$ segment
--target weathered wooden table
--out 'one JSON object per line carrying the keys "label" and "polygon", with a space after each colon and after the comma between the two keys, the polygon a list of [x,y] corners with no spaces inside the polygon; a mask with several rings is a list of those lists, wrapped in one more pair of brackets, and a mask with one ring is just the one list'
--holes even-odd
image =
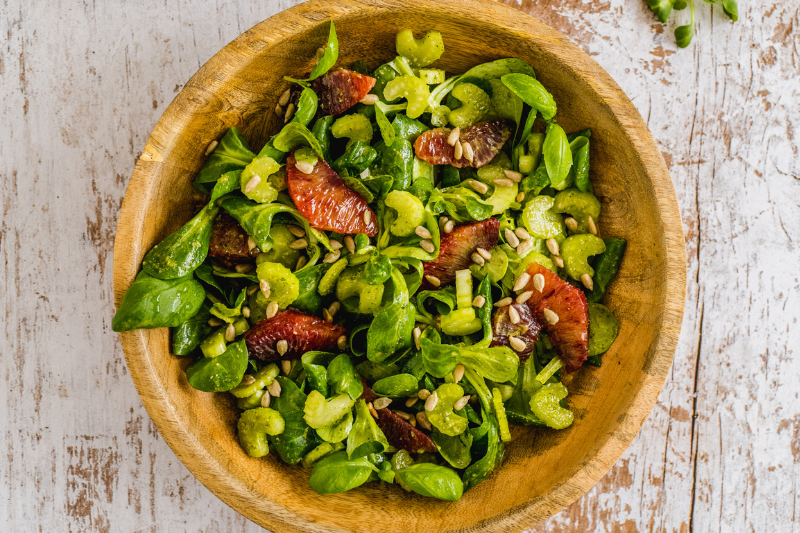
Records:
{"label": "weathered wooden table", "polygon": [[[260,531],[201,486],[162,441],[143,408],[127,372],[117,337],[109,328],[112,314],[111,255],[118,210],[135,160],[160,114],[196,69],[225,44],[256,23],[298,2],[223,0],[124,1],[92,2],[0,0],[0,177],[3,334],[0,344],[0,447],[7,457],[0,471],[0,531],[197,532]],[[671,29],[657,23],[643,0],[525,0],[521,3],[509,3],[559,29],[586,50],[617,80],[646,119],[668,162],[682,209],[689,260],[689,282],[683,331],[672,371],[654,411],[635,442],[604,479],[576,504],[531,531],[795,532],[800,476],[800,359],[795,354],[800,343],[800,252],[800,0],[740,1],[740,22],[731,24],[717,7],[698,1],[697,32],[693,46],[677,51]]]}

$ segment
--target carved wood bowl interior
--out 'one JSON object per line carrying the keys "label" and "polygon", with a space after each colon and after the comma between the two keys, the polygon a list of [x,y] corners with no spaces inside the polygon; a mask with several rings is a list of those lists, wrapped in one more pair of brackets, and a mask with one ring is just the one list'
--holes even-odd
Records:
{"label": "carved wood bowl interior", "polygon": [[591,127],[591,176],[602,205],[600,236],[624,237],[629,243],[620,271],[605,300],[621,322],[619,336],[600,368],[587,366],[565,379],[576,420],[568,430],[515,428],[502,465],[486,480],[452,504],[407,493],[398,486],[372,483],[344,494],[319,496],[308,487],[308,471],[281,463],[274,453],[263,459],[249,458],[239,446],[235,431],[237,409],[228,394],[206,394],[190,388],[183,373],[190,360],[170,355],[168,329],[142,330],[120,334],[130,373],[147,410],[167,443],[195,476],[227,504],[270,531],[361,532],[519,531],[553,514],[577,499],[604,475],[631,442],[652,409],[670,367],[679,332],[684,304],[685,268],[684,237],[673,186],[661,154],[640,115],[620,88],[590,57],[556,31],[519,12],[488,1],[423,0],[312,0],[277,15],[250,29],[218,53],[192,77],[159,120],[136,165],[121,210],[114,252],[114,285],[117,306],[136,274],[147,250],[190,218],[194,193],[190,183],[204,163],[206,147],[232,126],[240,127],[256,150],[280,127],[272,110],[288,85],[281,76],[308,73],[315,50],[325,42],[331,17],[335,21],[340,44],[339,66],[347,66],[363,58],[371,69],[394,57],[395,32],[408,27],[418,33],[432,28],[442,32],[447,51],[435,65],[457,74],[481,62],[515,56],[532,64],[541,83],[553,94],[558,106],[557,120],[567,132]]}

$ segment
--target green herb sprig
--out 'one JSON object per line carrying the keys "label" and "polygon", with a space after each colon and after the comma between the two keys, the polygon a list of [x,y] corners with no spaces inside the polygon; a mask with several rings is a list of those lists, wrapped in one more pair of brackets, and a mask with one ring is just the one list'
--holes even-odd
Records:
{"label": "green herb sprig", "polygon": [[[673,10],[683,10],[688,6],[690,9],[690,23],[676,28],[674,32],[677,43],[680,48],[687,48],[691,42],[694,35],[695,15],[695,9],[694,0],[646,0],[649,6],[660,22],[665,23]],[[733,22],[738,21],[738,9],[737,0],[704,0],[705,2],[714,4],[721,3],[725,13]]]}

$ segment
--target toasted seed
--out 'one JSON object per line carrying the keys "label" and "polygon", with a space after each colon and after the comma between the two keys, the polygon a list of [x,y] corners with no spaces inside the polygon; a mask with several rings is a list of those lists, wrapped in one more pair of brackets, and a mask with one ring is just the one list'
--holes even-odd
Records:
{"label": "toasted seed", "polygon": [[246,306],[245,305],[242,309],[242,313],[245,318],[249,318],[251,314],[250,308]]}
{"label": "toasted seed", "polygon": [[553,260],[554,264],[560,268],[564,268],[565,265],[563,260],[560,256],[556,256],[551,259]]}
{"label": "toasted seed", "polygon": [[447,234],[448,234],[452,232],[454,228],[455,224],[453,220],[447,220],[447,221],[444,225],[443,231]]}
{"label": "toasted seed", "polygon": [[360,101],[360,103],[367,105],[374,105],[379,99],[378,95],[374,94],[366,94]]}
{"label": "toasted seed", "polygon": [[459,140],[460,135],[461,131],[459,127],[457,127],[452,130],[447,139],[447,143],[451,146],[455,146],[457,141]]}
{"label": "toasted seed", "polygon": [[290,88],[285,90],[282,94],[279,99],[278,104],[282,106],[286,106],[288,103],[291,96],[291,90]]}
{"label": "toasted seed", "polygon": [[325,47],[320,47],[316,50],[315,57],[315,61],[318,62],[321,60],[324,55],[325,51]]}
{"label": "toasted seed", "polygon": [[378,417],[377,411],[375,409],[371,401],[367,404],[371,415],[375,418],[377,419]]}
{"label": "toasted seed", "polygon": [[485,184],[479,181],[471,179],[466,182],[476,191],[482,194],[485,194],[488,190],[488,186]]}
{"label": "toasted seed", "polygon": [[526,229],[522,227],[519,227],[515,229],[515,234],[522,240],[530,239],[530,235]]}
{"label": "toasted seed", "polygon": [[365,224],[369,225],[371,222],[372,216],[371,211],[368,210],[364,212],[363,217]]}
{"label": "toasted seed", "polygon": [[207,156],[211,154],[219,144],[217,140],[213,140],[208,146],[205,152],[206,157]]}
{"label": "toasted seed", "polygon": [[456,160],[461,159],[463,155],[463,147],[461,142],[457,140],[454,145],[454,156]]}
{"label": "toasted seed", "polygon": [[512,349],[518,352],[525,350],[527,344],[522,340],[515,336],[508,337],[510,346]]}
{"label": "toasted seed", "polygon": [[525,197],[525,192],[521,192],[515,197],[516,202],[520,203],[524,201]]}
{"label": "toasted seed", "polygon": [[285,227],[290,231],[291,234],[297,238],[301,238],[305,237],[306,233],[304,229],[304,228],[301,227],[293,224],[290,224]]}
{"label": "toasted seed", "polygon": [[449,221],[448,217],[444,216],[440,216],[438,220],[438,223],[441,231],[444,231],[445,224]]}
{"label": "toasted seed", "polygon": [[220,326],[225,322],[215,317],[213,317],[208,320],[208,325],[214,327]]}
{"label": "toasted seed", "polygon": [[273,380],[267,388],[267,390],[271,396],[278,397],[280,397],[281,393],[281,386],[278,380]]}
{"label": "toasted seed", "polygon": [[282,372],[287,375],[291,372],[292,368],[292,364],[291,361],[287,360],[282,360],[281,363]]}
{"label": "toasted seed", "polygon": [[253,237],[252,236],[248,236],[247,242],[248,250],[254,250],[257,246],[255,241]]}
{"label": "toasted seed", "polygon": [[323,309],[323,319],[327,322],[332,323],[333,319],[333,317],[329,311],[327,310],[329,309]]}
{"label": "toasted seed", "polygon": [[419,399],[419,398],[415,396],[408,398],[405,402],[405,406],[408,407],[412,407]]}
{"label": "toasted seed", "polygon": [[314,169],[315,165],[306,161],[296,161],[295,167],[301,172],[305,174],[310,174]]}
{"label": "toasted seed", "polygon": [[380,397],[375,400],[374,399],[373,405],[376,410],[378,410],[386,408],[392,403],[392,399],[385,397]]}
{"label": "toasted seed", "polygon": [[295,106],[294,103],[289,103],[287,107],[286,108],[286,112],[284,116],[284,123],[288,123],[292,118],[294,115],[295,110]]}
{"label": "toasted seed", "polygon": [[438,402],[438,394],[434,391],[425,401],[425,405],[424,407],[425,411],[432,411],[436,406]]}
{"label": "toasted seed", "polygon": [[484,266],[485,262],[484,258],[479,254],[475,252],[470,255],[472,261],[476,264],[480,266]]}
{"label": "toasted seed", "polygon": [[454,406],[454,410],[460,410],[464,408],[466,406],[469,401],[470,397],[470,395],[465,395],[457,401],[455,402]]}
{"label": "toasted seed", "polygon": [[425,278],[429,283],[435,287],[439,287],[441,285],[441,281],[437,277],[430,275],[425,275]]}
{"label": "toasted seed", "polygon": [[285,111],[283,107],[279,104],[277,104],[274,111],[277,116],[282,118],[284,115]]}
{"label": "toasted seed", "polygon": [[402,411],[394,410],[393,412],[398,416],[403,419],[407,421],[411,421],[414,417],[408,413]]}
{"label": "toasted seed", "polygon": [[335,251],[341,250],[343,246],[341,242],[336,240],[331,240],[330,242],[331,248]]}
{"label": "toasted seed", "polygon": [[480,247],[478,247],[476,251],[482,257],[486,260],[491,260],[492,256],[490,252]]}
{"label": "toasted seed", "polygon": [[515,300],[517,304],[523,304],[528,301],[531,297],[533,293],[532,291],[526,291],[521,293],[520,293]]}
{"label": "toasted seed", "polygon": [[335,262],[339,259],[341,255],[341,251],[339,250],[335,250],[337,251],[327,253],[324,257],[323,262],[324,263],[331,263]]}
{"label": "toasted seed", "polygon": [[530,251],[533,247],[533,242],[530,240],[525,240],[519,244],[516,250],[518,255],[521,256],[525,254]]}
{"label": "toasted seed", "polygon": [[429,431],[432,430],[432,426],[429,421],[425,412],[420,410],[416,415],[416,419],[419,425],[424,429]]}
{"label": "toasted seed", "polygon": [[473,148],[470,143],[466,142],[463,142],[462,145],[464,157],[471,163],[473,162],[474,158],[474,152]]}
{"label": "toasted seed", "polygon": [[581,281],[588,290],[593,290],[593,282],[592,278],[588,273],[584,273],[581,277]]}
{"label": "toasted seed", "polygon": [[576,232],[578,228],[578,224],[577,220],[571,217],[569,217],[564,220],[565,224],[570,231],[575,232]]}
{"label": "toasted seed", "polygon": [[512,298],[508,297],[502,299],[495,302],[494,305],[496,307],[503,307],[509,305],[513,302]]}
{"label": "toasted seed", "polygon": [[236,334],[234,325],[231,323],[229,323],[225,331],[225,339],[227,342],[231,342],[235,340],[235,338]]}
{"label": "toasted seed", "polygon": [[478,295],[473,299],[472,303],[473,307],[481,308],[485,305],[486,299],[483,295]]}
{"label": "toasted seed", "polygon": [[508,178],[514,182],[518,183],[520,182],[522,178],[522,174],[512,170],[506,169],[505,168],[504,173],[507,177]]}
{"label": "toasted seed", "polygon": [[454,381],[455,383],[459,383],[463,377],[465,372],[465,368],[463,364],[457,364],[453,371],[453,375]]}
{"label": "toasted seed", "polygon": [[289,244],[289,248],[297,250],[304,249],[308,246],[308,243],[307,239],[303,238],[302,239],[298,239]]}
{"label": "toasted seed", "polygon": [[335,316],[341,308],[341,305],[339,301],[334,301],[328,308],[329,313],[333,316]]}
{"label": "toasted seed", "polygon": [[261,291],[265,298],[269,298],[269,297],[271,293],[271,289],[270,285],[266,280],[262,279],[261,279],[259,283],[259,287]]}
{"label": "toasted seed", "polygon": [[555,239],[551,238],[546,240],[546,245],[551,254],[555,256],[558,256],[560,251],[558,243]]}
{"label": "toasted seed", "polygon": [[350,254],[354,254],[355,252],[355,245],[353,237],[349,235],[347,235],[343,238],[345,247]]}
{"label": "toasted seed", "polygon": [[538,273],[533,276],[533,282],[534,288],[540,292],[544,292],[543,291],[545,284],[545,280],[544,276],[540,273]]}
{"label": "toasted seed", "polygon": [[496,186],[501,187],[507,188],[511,187],[515,184],[512,180],[504,178],[499,178],[501,179],[497,179],[493,180],[493,182]]}
{"label": "toasted seed", "polygon": [[517,324],[520,322],[521,318],[518,311],[517,310],[514,306],[515,305],[511,305],[509,308],[509,317],[512,324]]}
{"label": "toasted seed", "polygon": [[414,343],[417,350],[421,349],[420,339],[421,335],[421,330],[419,327],[415,327],[412,332],[413,338]]}
{"label": "toasted seed", "polygon": [[598,234],[598,230],[595,222],[593,218],[594,217],[589,216],[587,221],[590,233],[595,236]]}
{"label": "toasted seed", "polygon": [[419,242],[419,244],[422,249],[429,253],[433,253],[435,250],[435,245],[429,240],[425,239]]}
{"label": "toasted seed", "polygon": [[249,287],[247,290],[247,295],[250,296],[251,296],[256,293],[259,289],[259,287],[254,285],[254,286]]}
{"label": "toasted seed", "polygon": [[337,347],[341,350],[343,351],[347,349],[347,339],[346,335],[341,335],[337,340]]}
{"label": "toasted seed", "polygon": [[415,232],[420,238],[425,239],[430,239],[433,237],[432,236],[429,230],[425,227],[420,225],[415,228]]}
{"label": "toasted seed", "polygon": [[423,389],[418,392],[418,397],[422,400],[426,400],[431,394],[430,390],[424,389]]}
{"label": "toasted seed", "polygon": [[510,228],[506,228],[504,234],[507,242],[512,248],[516,248],[519,244],[519,240],[515,234]]}
{"label": "toasted seed", "polygon": [[261,407],[266,408],[268,408],[271,402],[271,395],[267,392],[262,395],[260,403]]}
{"label": "toasted seed", "polygon": [[261,181],[261,177],[257,174],[252,176],[245,186],[244,193],[247,194],[251,192],[259,185]]}
{"label": "toasted seed", "polygon": [[514,292],[518,292],[528,285],[527,284],[530,280],[530,276],[527,272],[523,272],[517,280],[513,288]]}
{"label": "toasted seed", "polygon": [[244,375],[240,384],[245,386],[250,385],[256,382],[256,379],[251,375],[248,374]]}
{"label": "toasted seed", "polygon": [[305,266],[307,262],[307,258],[305,256],[301,256],[298,260],[296,265],[295,270],[299,270]]}
{"label": "toasted seed", "polygon": [[244,264],[239,264],[235,265],[234,270],[238,273],[247,273],[253,270],[254,268],[255,267],[251,264],[248,263]]}
{"label": "toasted seed", "polygon": [[287,341],[282,339],[283,340],[279,340],[276,344],[276,350],[278,351],[279,355],[283,356],[288,350],[288,343]]}
{"label": "toasted seed", "polygon": [[268,305],[266,309],[266,318],[270,318],[274,317],[277,313],[279,309],[279,304],[275,301],[271,301]]}
{"label": "toasted seed", "polygon": [[556,313],[549,309],[545,308],[543,310],[543,314],[546,320],[550,325],[554,325],[559,321],[559,317]]}

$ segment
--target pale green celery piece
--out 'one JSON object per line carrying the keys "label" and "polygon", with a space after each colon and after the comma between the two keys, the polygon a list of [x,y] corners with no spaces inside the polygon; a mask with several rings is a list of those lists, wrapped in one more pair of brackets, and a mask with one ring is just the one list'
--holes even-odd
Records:
{"label": "pale green celery piece", "polygon": [[245,398],[250,396],[256,392],[256,391],[264,389],[269,386],[278,375],[280,371],[277,365],[273,363],[266,366],[253,374],[254,382],[247,385],[241,384],[228,391],[237,398]]}
{"label": "pale green celery piece", "polygon": [[225,352],[227,348],[227,344],[225,340],[225,330],[227,326],[223,326],[213,332],[203,340],[200,346],[201,350],[205,357],[212,358],[217,357]]}
{"label": "pale green celery piece", "polygon": [[544,239],[548,239],[564,234],[564,226],[562,217],[552,209],[554,204],[553,198],[545,195],[535,197],[528,202],[523,211],[521,220],[527,229],[531,234]]}
{"label": "pale green celery piece", "polygon": [[501,246],[497,246],[490,250],[491,255],[491,259],[485,262],[483,266],[474,264],[469,267],[471,272],[477,279],[481,280],[488,275],[493,283],[499,282],[505,275],[509,265],[508,255]]}
{"label": "pale green celery piece", "polygon": [[355,403],[347,393],[343,393],[327,401],[323,395],[316,390],[312,390],[307,397],[304,408],[304,419],[309,426],[316,429],[332,425],[340,420],[348,413]]}
{"label": "pale green celery piece", "polygon": [[424,112],[428,106],[428,98],[430,94],[430,89],[422,80],[414,76],[404,75],[396,78],[388,82],[384,89],[384,97],[388,102],[398,97],[406,97],[408,104],[406,110],[406,114],[409,118],[416,119]]}
{"label": "pale green celery piece", "polygon": [[440,58],[444,51],[444,45],[441,33],[437,31],[428,31],[422,39],[415,39],[413,32],[409,29],[404,29],[397,34],[396,39],[396,49],[398,54],[402,57],[407,59],[409,63],[417,67],[424,67],[432,63]]}
{"label": "pale green celery piece", "polygon": [[515,271],[516,277],[519,277],[527,269],[530,264],[535,262],[553,272],[556,272],[556,268],[554,263],[548,256],[536,251],[532,251],[522,257],[518,266]]}
{"label": "pale green celery piece", "polygon": [[295,150],[294,155],[296,160],[306,162],[312,164],[316,164],[319,159],[319,157],[314,150],[308,147],[302,147]]}
{"label": "pale green celery piece", "polygon": [[491,99],[485,91],[476,85],[469,83],[463,83],[456,86],[452,91],[452,95],[462,103],[461,107],[450,112],[448,119],[453,126],[463,128],[480,121],[487,113],[491,106]]}
{"label": "pale green celery piece", "polygon": [[588,355],[591,356],[599,355],[606,352],[614,342],[619,332],[619,324],[615,316],[608,308],[601,304],[595,303],[588,303],[589,317],[589,328]]}
{"label": "pale green celery piece", "polygon": [[587,273],[590,277],[594,277],[594,270],[588,262],[589,257],[603,253],[605,250],[605,244],[603,240],[596,236],[591,234],[581,234],[568,237],[560,244],[560,251],[565,264],[565,269],[570,276],[579,281],[583,275]]}
{"label": "pale green celery piece", "polygon": [[269,297],[264,296],[266,301],[273,301],[277,302],[280,308],[284,309],[287,307],[299,297],[299,281],[293,272],[280,263],[263,262],[257,266],[256,272],[259,280],[266,281],[269,285]]}
{"label": "pale green celery piece", "polygon": [[373,136],[373,130],[369,119],[365,115],[358,113],[346,115],[339,118],[334,122],[330,129],[332,135],[336,138],[349,138],[346,148],[348,148],[356,141],[370,142]]}
{"label": "pale green celery piece", "polygon": [[285,426],[285,421],[279,412],[273,409],[260,407],[244,411],[240,417],[237,425],[239,442],[246,453],[252,457],[263,457],[269,453],[267,435],[274,436],[283,433]]}
{"label": "pale green celery piece", "polygon": [[294,269],[301,255],[303,255],[304,250],[298,250],[290,248],[289,245],[297,239],[289,230],[286,225],[280,224],[271,226],[269,234],[273,242],[272,248],[265,252],[260,253],[256,258],[256,265],[267,262],[274,263],[279,263],[289,269]]}
{"label": "pale green celery piece", "polygon": [[511,440],[511,436],[508,421],[506,415],[500,390],[497,388],[492,388],[492,395],[493,404],[497,416],[499,429],[501,440],[504,442],[508,442]]}
{"label": "pale green celery piece", "polygon": [[445,81],[445,71],[441,69],[420,69],[419,73],[419,77],[426,83],[430,85],[437,85]]}
{"label": "pale green celery piece", "polygon": [[457,309],[472,309],[473,290],[472,277],[468,269],[456,271],[455,276]]}
{"label": "pale green celery piece", "polygon": [[317,289],[320,295],[325,296],[333,292],[334,288],[336,288],[341,275],[345,270],[347,268],[348,262],[347,258],[341,258],[334,263],[326,272],[321,279]]}
{"label": "pale green celery piece", "polygon": [[520,207],[520,204],[516,202],[516,197],[518,193],[519,183],[513,183],[512,187],[507,187],[495,186],[491,196],[484,201],[493,206],[493,210],[492,215],[504,214],[508,209]]}
{"label": "pale green celery piece", "polygon": [[451,312],[446,315],[442,315],[440,319],[442,331],[447,334],[453,336],[463,336],[478,332],[482,328],[482,324],[480,320],[477,316],[474,308],[470,307],[469,308],[457,309]]}
{"label": "pale green celery piece", "polygon": [[[278,196],[278,191],[268,179],[273,174],[280,170],[281,165],[272,158],[268,156],[262,156],[256,158],[243,169],[240,179],[240,186],[242,193],[250,199],[259,203],[269,203],[275,201]],[[258,179],[258,184],[251,188],[250,182],[254,179]]]}
{"label": "pale green celery piece", "polygon": [[532,411],[536,417],[545,422],[548,427],[555,429],[564,429],[572,424],[574,419],[574,415],[570,410],[562,408],[559,403],[561,399],[567,398],[568,392],[565,386],[561,382],[547,384],[537,390],[530,401],[530,406]]}
{"label": "pale green celery piece", "polygon": [[564,362],[559,356],[555,356],[542,371],[538,373],[535,379],[540,383],[544,384],[559,370],[564,367]]}
{"label": "pale green celery piece", "polygon": [[405,191],[392,191],[385,197],[385,205],[395,210],[398,216],[391,225],[389,229],[392,234],[402,237],[413,235],[416,228],[425,223],[425,209],[423,204],[417,197],[410,193]]}

